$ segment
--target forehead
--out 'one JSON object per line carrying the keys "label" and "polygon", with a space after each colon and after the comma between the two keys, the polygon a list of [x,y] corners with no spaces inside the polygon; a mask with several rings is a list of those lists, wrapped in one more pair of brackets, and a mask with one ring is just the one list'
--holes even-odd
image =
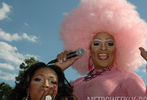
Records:
{"label": "forehead", "polygon": [[113,36],[108,33],[104,32],[99,32],[101,33],[97,33],[94,37],[93,39],[110,39],[114,40]]}
{"label": "forehead", "polygon": [[57,79],[57,74],[56,73],[53,69],[49,68],[42,68],[36,71],[34,76],[38,75],[49,76],[56,77]]}

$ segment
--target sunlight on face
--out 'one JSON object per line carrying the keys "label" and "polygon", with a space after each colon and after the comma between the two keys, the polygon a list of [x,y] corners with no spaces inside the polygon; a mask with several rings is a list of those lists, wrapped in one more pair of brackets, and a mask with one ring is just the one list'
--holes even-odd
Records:
{"label": "sunlight on face", "polygon": [[109,34],[105,32],[99,32],[101,33],[97,33],[94,37],[91,44],[91,48],[90,46],[92,60],[95,68],[99,69],[102,68],[109,66],[111,66],[113,64],[115,51],[115,47],[114,38]]}
{"label": "sunlight on face", "polygon": [[29,89],[29,93],[30,93],[31,100],[40,100],[41,96],[43,95],[43,91],[49,91],[49,87],[54,87],[54,86],[58,87],[57,84],[58,84],[58,80],[57,75],[52,69],[48,68],[42,68],[38,70],[32,78]]}

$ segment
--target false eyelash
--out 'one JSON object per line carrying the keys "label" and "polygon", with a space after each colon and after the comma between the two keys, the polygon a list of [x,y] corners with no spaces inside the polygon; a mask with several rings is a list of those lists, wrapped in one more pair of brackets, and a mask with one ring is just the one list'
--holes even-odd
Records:
{"label": "false eyelash", "polygon": [[98,42],[94,42],[94,46],[98,46],[100,44]]}
{"label": "false eyelash", "polygon": [[55,81],[51,81],[52,84],[57,84],[57,82]]}
{"label": "false eyelash", "polygon": [[41,79],[40,78],[36,78],[33,80],[37,81],[41,81]]}
{"label": "false eyelash", "polygon": [[109,46],[113,46],[115,44],[113,42],[109,42],[108,44]]}

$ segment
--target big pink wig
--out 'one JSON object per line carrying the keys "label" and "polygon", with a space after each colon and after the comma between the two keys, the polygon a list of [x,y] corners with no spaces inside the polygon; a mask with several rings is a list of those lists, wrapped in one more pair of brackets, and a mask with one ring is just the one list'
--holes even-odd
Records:
{"label": "big pink wig", "polygon": [[81,0],[81,2],[78,7],[69,13],[65,15],[65,18],[62,23],[60,32],[61,38],[64,42],[64,49],[71,50],[75,50],[79,48],[81,48],[85,49],[86,53],[79,60],[74,63],[73,68],[75,69],[82,74],[86,74],[88,71],[88,59],[90,55],[89,46],[92,39],[95,34],[99,32],[108,32],[115,38],[116,52],[114,64],[117,68],[118,69],[122,71],[128,71],[132,69],[136,69],[140,66],[142,65],[142,59],[140,55],[139,47],[146,47],[146,42],[145,38],[147,38],[147,23],[140,18],[138,13],[135,9],[135,6],[129,3],[128,1],[124,0]]}

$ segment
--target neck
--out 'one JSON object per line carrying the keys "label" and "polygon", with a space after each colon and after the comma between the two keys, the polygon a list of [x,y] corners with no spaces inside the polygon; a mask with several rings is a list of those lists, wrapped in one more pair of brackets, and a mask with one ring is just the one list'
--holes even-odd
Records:
{"label": "neck", "polygon": [[102,69],[110,67],[111,66],[94,66],[94,69]]}
{"label": "neck", "polygon": [[98,71],[99,70],[107,69],[111,69],[113,67],[111,66],[107,66],[105,67],[94,67],[94,70]]}

